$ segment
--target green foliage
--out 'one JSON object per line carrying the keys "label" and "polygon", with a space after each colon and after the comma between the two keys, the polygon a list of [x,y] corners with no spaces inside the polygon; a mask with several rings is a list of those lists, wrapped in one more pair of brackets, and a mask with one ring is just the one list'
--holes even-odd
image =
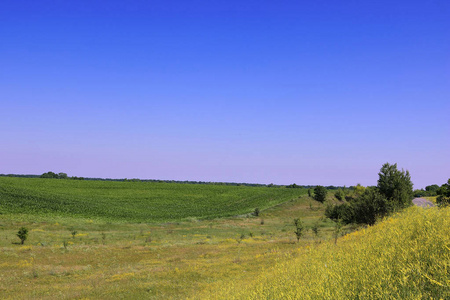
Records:
{"label": "green foliage", "polygon": [[347,224],[353,222],[372,225],[380,218],[385,216],[392,212],[406,207],[411,205],[413,193],[411,179],[408,171],[397,171],[397,164],[391,165],[387,163],[382,166],[379,175],[378,186],[365,188],[359,184],[354,188],[354,194],[346,197],[347,201],[351,200],[350,204],[344,204],[336,206],[328,206],[324,214],[329,218],[335,220],[341,220]]}
{"label": "green foliage", "polygon": [[319,222],[317,221],[316,223],[315,221],[311,227],[311,231],[312,230],[316,238],[318,237],[319,233]]}
{"label": "green foliage", "polygon": [[256,207],[253,213],[254,216],[257,217],[260,215],[260,210],[257,206],[257,209]]}
{"label": "green foliage", "polygon": [[333,231],[333,235],[335,239],[335,244],[337,244],[337,240],[341,233],[343,225],[341,221],[342,220],[337,220],[335,223],[335,227]]}
{"label": "green foliage", "polygon": [[345,195],[344,191],[340,188],[334,193],[336,194],[334,194],[336,198],[340,201],[341,201],[345,200]]}
{"label": "green foliage", "polygon": [[351,223],[354,221],[354,210],[353,206],[347,203],[344,203],[340,205],[328,205],[325,211],[325,216],[335,221],[340,220],[346,224]]}
{"label": "green foliage", "polygon": [[308,195],[309,197],[313,197],[313,190],[314,189],[310,188],[308,190]]}
{"label": "green foliage", "polygon": [[294,224],[296,228],[296,230],[294,232],[296,236],[297,240],[298,243],[300,239],[303,234],[304,228],[305,228],[301,219],[297,218],[298,219],[294,219]]}
{"label": "green foliage", "polygon": [[302,187],[294,183],[292,184],[285,187],[287,188],[302,188]]}
{"label": "green foliage", "polygon": [[366,188],[360,184],[358,183],[354,188],[354,193],[356,197],[358,197],[363,194]]}
{"label": "green foliage", "polygon": [[389,210],[388,201],[384,196],[379,193],[378,189],[374,188],[367,188],[364,193],[360,196],[356,202],[352,204],[354,221],[357,223],[359,223],[371,225],[375,224],[377,219],[384,216],[388,214]]}
{"label": "green foliage", "polygon": [[68,179],[68,177],[66,173],[61,172],[57,174],[53,172],[49,171],[50,172],[44,173],[39,177],[41,178],[45,178],[62,179]]}
{"label": "green foliage", "polygon": [[28,236],[28,229],[24,227],[21,227],[16,235],[18,236],[21,241],[21,245],[22,243],[23,245],[26,240]]}
{"label": "green foliage", "polygon": [[[425,187],[425,190],[428,192],[435,193],[439,190],[439,186],[436,184],[432,185],[430,185]],[[432,196],[434,195],[429,195]]]}
{"label": "green foliage", "polygon": [[381,195],[383,195],[388,201],[390,206],[389,210],[392,211],[410,206],[412,205],[413,191],[413,185],[410,176],[409,171],[401,171],[397,170],[397,164],[390,165],[388,162],[381,167],[379,174],[378,184],[377,186]]}
{"label": "green foliage", "polygon": [[58,174],[57,174],[53,172],[49,171],[50,172],[44,173],[39,177],[42,178],[49,178],[58,179]]}
{"label": "green foliage", "polygon": [[237,186],[146,182],[99,181],[89,180],[51,180],[36,178],[24,178],[0,177],[0,194],[2,213],[14,213],[67,216],[131,222],[162,222],[177,221],[190,218],[207,219],[245,214],[251,213],[256,206],[261,210],[296,198],[307,193],[307,189],[295,189]]}
{"label": "green foliage", "polygon": [[447,183],[443,184],[437,191],[438,196],[439,195],[436,200],[436,203],[441,207],[450,205],[450,178]]}
{"label": "green foliage", "polygon": [[320,186],[316,186],[314,190],[314,199],[319,202],[323,203],[326,199],[327,193],[327,189],[325,187],[318,185]]}
{"label": "green foliage", "polygon": [[436,184],[428,186],[426,186],[425,189],[418,189],[414,190],[413,195],[414,193],[414,197],[430,197],[437,196],[437,193],[439,189],[439,186]]}
{"label": "green foliage", "polygon": [[413,196],[416,197],[423,197],[427,196],[427,191],[426,191],[422,189],[417,189],[413,191]]}

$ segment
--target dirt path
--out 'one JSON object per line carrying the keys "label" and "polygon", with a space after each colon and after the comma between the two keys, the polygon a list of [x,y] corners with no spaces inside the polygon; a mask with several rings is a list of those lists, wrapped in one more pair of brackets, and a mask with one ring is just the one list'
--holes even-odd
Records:
{"label": "dirt path", "polygon": [[415,204],[416,206],[425,207],[429,207],[427,206],[431,207],[436,206],[433,203],[428,200],[427,200],[423,198],[416,198],[412,200],[413,204]]}

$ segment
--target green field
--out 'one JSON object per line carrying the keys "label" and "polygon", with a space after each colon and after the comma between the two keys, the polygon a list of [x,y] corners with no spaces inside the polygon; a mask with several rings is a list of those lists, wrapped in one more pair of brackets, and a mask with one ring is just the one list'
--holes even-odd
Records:
{"label": "green field", "polygon": [[297,189],[258,187],[214,185],[202,185],[171,183],[92,181],[16,178],[0,177],[0,213],[40,215],[49,215],[67,217],[77,217],[130,222],[167,222],[184,220],[189,218],[208,219],[238,215],[251,213],[256,208],[264,209],[296,198],[307,193],[305,189]]}
{"label": "green field", "polygon": [[[180,299],[192,297],[214,284],[231,280],[249,280],[273,266],[277,260],[301,246],[327,240],[331,234],[333,223],[322,218],[325,206],[309,198],[304,189],[165,183],[88,181],[9,178],[3,177],[0,181],[0,295],[2,299]],[[293,218],[301,218],[308,228],[315,223],[319,223],[320,231],[318,236],[307,230],[299,244],[295,241]],[[16,232],[23,226],[29,229],[28,239],[22,246]],[[260,217],[256,217],[251,214],[257,206],[261,209]]]}

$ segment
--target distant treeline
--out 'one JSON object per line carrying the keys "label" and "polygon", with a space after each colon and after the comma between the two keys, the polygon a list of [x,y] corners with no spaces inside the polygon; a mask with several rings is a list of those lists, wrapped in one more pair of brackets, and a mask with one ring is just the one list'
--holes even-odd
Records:
{"label": "distant treeline", "polygon": [[[41,174],[43,175],[29,175],[19,174],[0,174],[0,177],[11,177],[34,178],[48,178],[57,179],[80,180],[112,181],[143,182],[171,183],[190,184],[218,185],[233,186],[265,187],[276,188],[302,188],[307,189],[314,188],[318,185],[298,185],[294,183],[290,185],[277,185],[272,183],[268,184],[248,183],[224,182],[189,181],[166,180],[148,179],[130,179],[124,178],[120,179],[104,178],[97,178],[69,176],[65,173],[61,172],[59,173],[51,172],[52,171]],[[336,190],[340,188],[345,188],[347,187],[333,186],[324,186],[328,190]],[[346,189],[355,189],[351,186]]]}
{"label": "distant treeline", "polygon": [[417,197],[428,197],[437,196],[438,194],[438,190],[440,189],[439,185],[435,184],[427,186],[426,185],[425,189],[418,189],[414,190],[414,196]]}

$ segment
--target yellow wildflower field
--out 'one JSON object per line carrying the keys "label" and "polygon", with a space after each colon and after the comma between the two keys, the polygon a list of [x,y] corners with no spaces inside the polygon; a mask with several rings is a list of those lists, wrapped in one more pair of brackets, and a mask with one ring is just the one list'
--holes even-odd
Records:
{"label": "yellow wildflower field", "polygon": [[282,259],[273,269],[262,272],[255,280],[247,282],[232,281],[212,287],[200,298],[217,299],[450,299],[450,209],[431,208],[427,209],[412,207],[403,212],[395,215],[374,226],[349,234],[341,238],[336,245],[331,242],[321,244],[317,246],[298,248],[298,257]]}

